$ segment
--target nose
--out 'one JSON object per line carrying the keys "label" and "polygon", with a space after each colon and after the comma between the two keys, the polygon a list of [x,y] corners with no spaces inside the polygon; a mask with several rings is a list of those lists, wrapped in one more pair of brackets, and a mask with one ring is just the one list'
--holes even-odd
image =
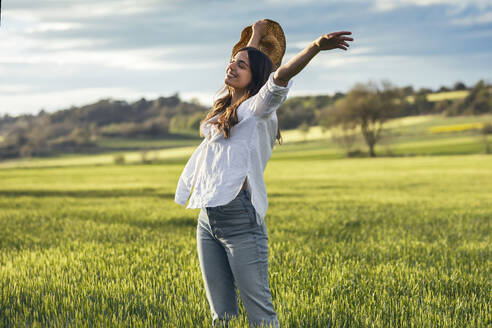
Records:
{"label": "nose", "polygon": [[231,62],[233,63],[228,63],[230,64],[226,67],[229,69],[237,70],[236,69],[235,65],[237,65],[237,63],[235,62]]}

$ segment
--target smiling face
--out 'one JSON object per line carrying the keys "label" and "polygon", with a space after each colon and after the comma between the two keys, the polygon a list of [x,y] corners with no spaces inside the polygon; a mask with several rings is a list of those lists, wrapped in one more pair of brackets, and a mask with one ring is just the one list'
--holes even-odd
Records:
{"label": "smiling face", "polygon": [[229,65],[227,66],[225,79],[224,83],[238,90],[245,89],[250,83],[252,78],[252,74],[250,68],[250,64],[247,51],[243,50],[238,52],[231,60]]}

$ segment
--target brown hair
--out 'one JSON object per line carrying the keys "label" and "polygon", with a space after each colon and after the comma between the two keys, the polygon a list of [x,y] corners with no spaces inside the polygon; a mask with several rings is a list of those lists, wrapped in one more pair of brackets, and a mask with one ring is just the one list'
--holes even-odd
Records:
{"label": "brown hair", "polygon": [[[215,125],[218,130],[223,132],[225,139],[229,138],[231,128],[238,123],[237,109],[241,103],[250,97],[255,95],[267,81],[273,69],[273,64],[269,57],[264,53],[258,49],[253,47],[245,47],[238,50],[236,53],[243,50],[247,50],[250,63],[250,68],[252,75],[251,83],[247,87],[247,89],[243,96],[231,105],[232,97],[232,87],[225,85],[219,90],[218,94],[228,91],[226,95],[218,99],[214,102],[213,106],[204,119],[200,123],[200,136],[204,136],[202,132],[201,127],[207,120],[219,114],[217,121],[209,122],[214,125]],[[282,142],[282,136],[278,127],[276,138],[280,145]]]}

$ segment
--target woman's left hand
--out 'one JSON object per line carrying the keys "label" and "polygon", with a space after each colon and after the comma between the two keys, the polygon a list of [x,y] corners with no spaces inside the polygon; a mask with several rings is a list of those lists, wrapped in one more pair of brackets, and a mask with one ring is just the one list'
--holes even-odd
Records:
{"label": "woman's left hand", "polygon": [[344,36],[345,35],[349,35],[352,33],[348,31],[338,31],[340,32],[335,32],[323,35],[314,41],[314,43],[318,48],[320,50],[329,50],[337,48],[341,49],[346,50],[349,45],[346,41],[353,41],[353,38]]}
{"label": "woman's left hand", "polygon": [[266,20],[264,18],[263,20],[259,20],[255,22],[252,26],[253,35],[254,34],[256,34],[260,36],[261,37],[265,36],[267,32],[267,26],[268,24]]}

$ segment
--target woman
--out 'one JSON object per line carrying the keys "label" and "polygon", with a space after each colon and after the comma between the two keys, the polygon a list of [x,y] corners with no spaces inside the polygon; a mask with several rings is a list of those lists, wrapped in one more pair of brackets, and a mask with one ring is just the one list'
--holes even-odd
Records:
{"label": "woman", "polygon": [[352,33],[344,31],[323,35],[315,40],[286,64],[273,71],[273,64],[267,55],[257,49],[260,41],[267,31],[266,21],[256,21],[252,28],[253,32],[247,47],[240,49],[234,56],[227,68],[224,82],[227,95],[215,101],[214,105],[200,126],[201,135],[205,137],[188,161],[179,180],[174,201],[183,206],[191,193],[188,208],[200,208],[197,227],[197,244],[199,260],[206,293],[212,314],[214,327],[221,322],[227,324],[230,318],[238,315],[236,287],[239,291],[251,326],[262,324],[279,326],[278,319],[272,303],[268,275],[268,234],[264,218],[268,205],[263,173],[271,154],[276,139],[280,140],[276,110],[285,100],[292,83],[292,77],[299,73],[319,51],[339,48],[346,51],[352,38],[344,36]]}

